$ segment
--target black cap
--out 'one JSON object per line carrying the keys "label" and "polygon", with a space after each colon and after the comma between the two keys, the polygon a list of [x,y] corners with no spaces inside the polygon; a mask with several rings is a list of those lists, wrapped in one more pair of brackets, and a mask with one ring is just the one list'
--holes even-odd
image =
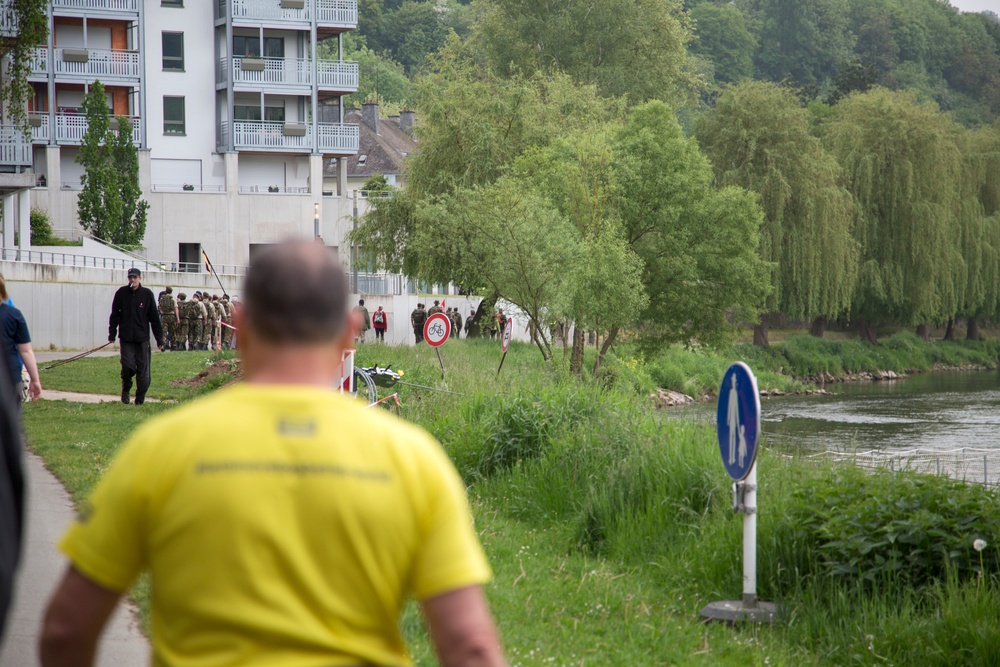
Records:
{"label": "black cap", "polygon": [[130,277],[134,276],[141,277],[141,271],[137,268],[133,267],[128,270],[127,275]]}

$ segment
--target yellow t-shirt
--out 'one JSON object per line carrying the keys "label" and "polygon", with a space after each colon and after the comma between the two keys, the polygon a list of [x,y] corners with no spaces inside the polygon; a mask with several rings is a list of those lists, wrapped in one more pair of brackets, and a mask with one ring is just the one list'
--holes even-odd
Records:
{"label": "yellow t-shirt", "polygon": [[323,388],[243,384],[225,389],[146,422],[125,445],[60,545],[77,570],[110,590],[125,591],[144,567],[150,570],[154,666],[328,667],[364,663],[390,666],[411,664],[397,626],[405,597],[425,598],[490,580],[491,572],[473,527],[464,487],[446,454],[427,432]]}

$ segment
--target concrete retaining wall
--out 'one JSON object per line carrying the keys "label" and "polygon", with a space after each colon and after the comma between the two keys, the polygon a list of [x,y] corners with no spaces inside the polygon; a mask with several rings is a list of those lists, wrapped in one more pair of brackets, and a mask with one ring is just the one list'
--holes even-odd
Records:
{"label": "concrete retaining wall", "polygon": [[[69,349],[90,349],[106,342],[111,302],[118,287],[127,284],[126,271],[6,261],[0,261],[0,270],[5,278],[9,295],[27,320],[35,350],[52,347]],[[409,315],[419,301],[431,306],[434,298],[445,298],[448,306],[458,307],[464,318],[479,305],[480,297],[396,295],[392,296],[365,296],[367,308],[373,313],[380,304],[388,314],[387,344],[414,344],[414,337],[409,324]],[[144,273],[143,284],[157,294],[167,285],[172,285],[175,295],[184,291],[190,296],[195,290],[205,290],[213,294],[222,292],[217,281],[210,274],[160,273]],[[239,296],[241,292],[241,279],[223,276],[222,280],[228,294]],[[528,339],[522,322],[514,326],[514,338],[519,341]],[[374,341],[374,331],[368,331],[367,340]],[[356,304],[359,296],[353,294],[349,303]]]}

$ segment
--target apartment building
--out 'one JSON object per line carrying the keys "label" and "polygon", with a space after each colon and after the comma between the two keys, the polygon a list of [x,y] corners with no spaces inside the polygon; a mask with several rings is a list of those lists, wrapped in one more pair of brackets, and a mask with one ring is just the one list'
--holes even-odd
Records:
{"label": "apartment building", "polygon": [[215,264],[245,265],[255,249],[294,234],[321,236],[328,245],[339,246],[352,211],[345,177],[329,190],[323,191],[323,161],[346,159],[358,152],[358,124],[344,122],[342,97],[358,89],[358,64],[343,61],[342,35],[358,26],[357,0],[51,0],[49,43],[35,50],[30,79],[34,94],[29,103],[30,147],[0,151],[0,163],[31,160],[36,185],[30,192],[31,205],[49,210],[55,228],[77,228],[76,201],[83,171],[76,159],[87,122],[81,112],[82,100],[95,80],[103,82],[113,114],[131,118],[133,138],[140,151],[140,182],[150,206],[144,254],[155,260],[196,269],[204,249]]}

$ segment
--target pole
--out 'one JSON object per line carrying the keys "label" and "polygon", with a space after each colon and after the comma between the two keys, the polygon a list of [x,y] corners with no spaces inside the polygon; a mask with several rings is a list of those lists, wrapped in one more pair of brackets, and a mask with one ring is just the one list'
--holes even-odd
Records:
{"label": "pole", "polygon": [[756,527],[757,507],[756,502],[757,480],[757,465],[755,461],[745,481],[743,529],[743,601],[745,609],[755,609],[757,605],[756,566]]}
{"label": "pole", "polygon": [[439,347],[434,347],[440,364],[442,375],[442,380],[446,379],[445,378],[445,369]]}
{"label": "pole", "polygon": [[320,231],[319,208],[319,204],[317,201],[314,205],[314,236],[317,241],[320,237]]}
{"label": "pole", "polygon": [[203,248],[202,253],[211,274],[215,276],[219,285],[222,290],[224,295],[228,296],[225,288],[222,283],[220,278],[214,268],[207,254]]}
{"label": "pole", "polygon": [[[357,247],[356,243],[352,243],[352,261],[353,283],[354,289],[356,293],[360,293],[358,282],[357,255]],[[353,192],[353,229],[356,233],[358,224],[358,191],[356,188]]]}
{"label": "pole", "polygon": [[499,376],[501,370],[506,357],[507,351],[504,351],[499,367],[498,366],[497,376]]}

